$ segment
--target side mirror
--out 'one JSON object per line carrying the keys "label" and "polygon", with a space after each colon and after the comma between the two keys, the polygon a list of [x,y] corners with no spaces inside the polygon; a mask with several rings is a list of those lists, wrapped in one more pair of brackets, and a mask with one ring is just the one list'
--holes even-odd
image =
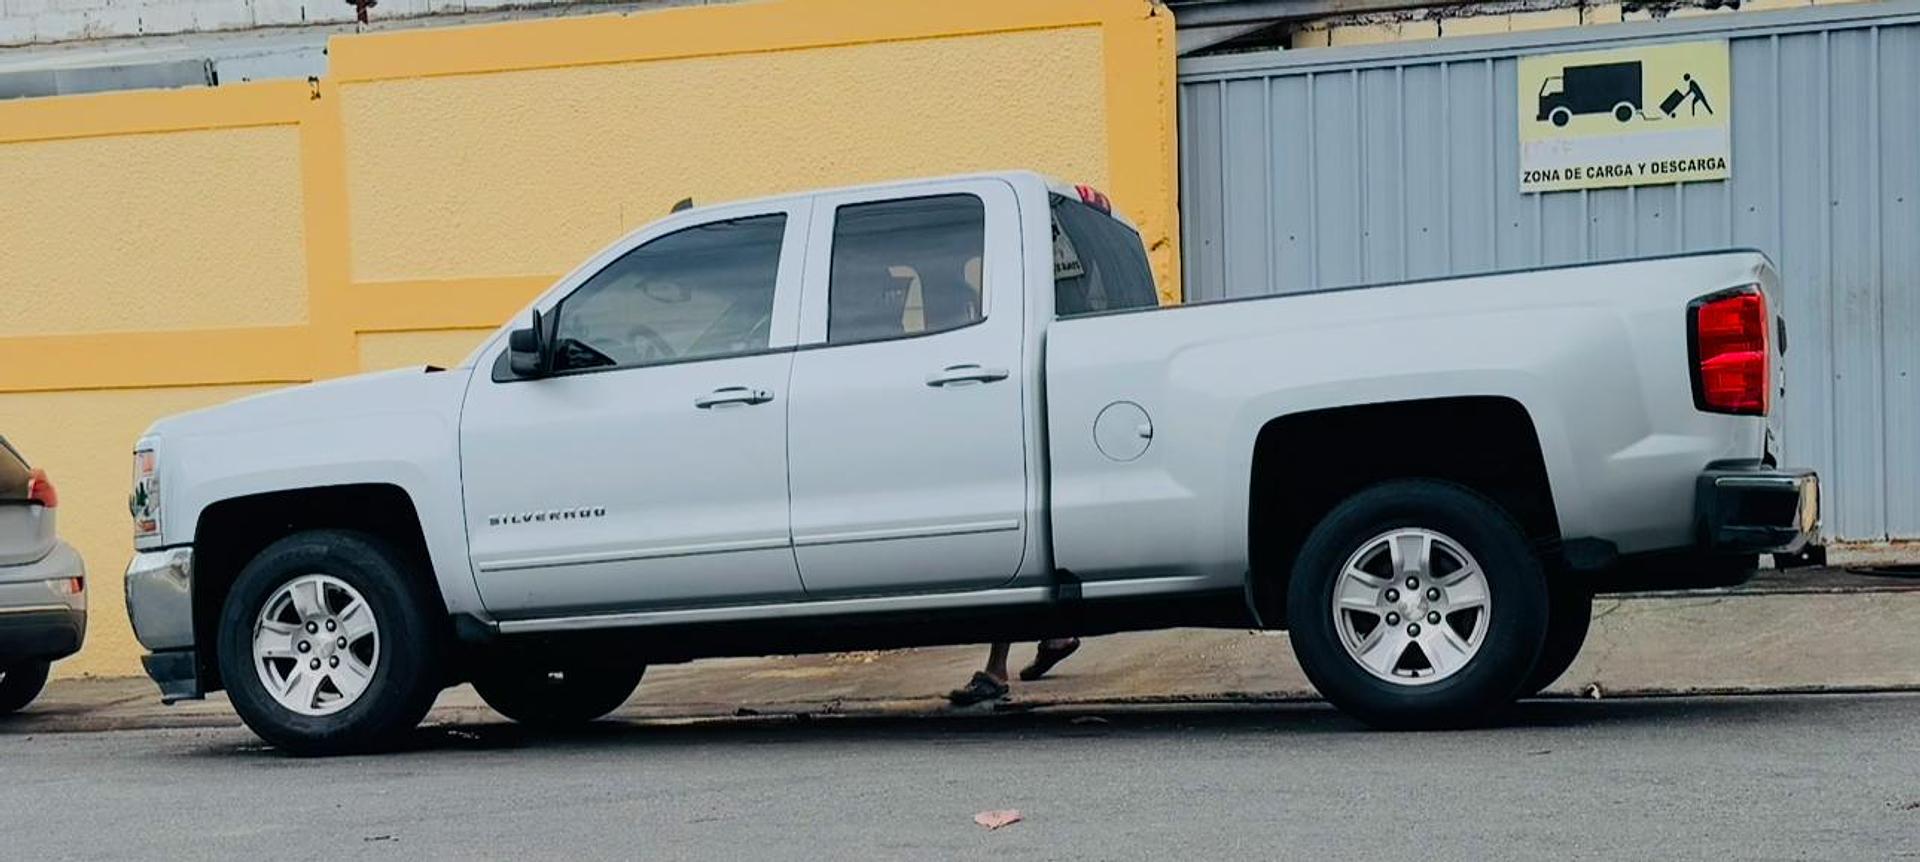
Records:
{"label": "side mirror", "polygon": [[531,327],[510,331],[508,341],[509,368],[517,378],[537,378],[549,376],[552,370],[552,353],[547,341],[543,318],[539,310],[532,312]]}

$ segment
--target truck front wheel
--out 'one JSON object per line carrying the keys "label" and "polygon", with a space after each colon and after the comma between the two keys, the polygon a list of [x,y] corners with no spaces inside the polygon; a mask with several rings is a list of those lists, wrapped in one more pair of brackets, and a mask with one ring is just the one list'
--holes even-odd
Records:
{"label": "truck front wheel", "polygon": [[474,674],[472,683],[478,694],[493,709],[518,723],[545,728],[559,728],[583,724],[603,717],[623,704],[635,691],[645,667],[583,668],[550,671],[511,667]]}
{"label": "truck front wheel", "polygon": [[441,626],[422,580],[411,576],[403,556],[385,541],[368,534],[339,530],[314,530],[285,537],[266,548],[244,568],[226,599],[219,624],[218,660],[233,706],[250,729],[281,750],[303,755],[329,755],[387,748],[403,739],[424,717],[440,689]]}
{"label": "truck front wheel", "polygon": [[1516,698],[1536,663],[1545,641],[1548,597],[1541,566],[1514,520],[1493,502],[1463,486],[1430,480],[1397,480],[1370,487],[1336,506],[1311,532],[1298,555],[1289,587],[1289,630],[1299,661],[1316,688],[1339,708],[1376,727],[1407,729],[1466,726],[1491,721]]}

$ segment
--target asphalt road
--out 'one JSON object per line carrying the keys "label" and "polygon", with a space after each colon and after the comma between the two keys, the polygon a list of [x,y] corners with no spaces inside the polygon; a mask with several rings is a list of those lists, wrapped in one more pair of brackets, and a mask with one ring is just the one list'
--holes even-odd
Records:
{"label": "asphalt road", "polygon": [[[0,735],[0,858],[49,858],[1033,858],[1700,859],[1920,857],[1920,695],[1820,696],[1539,702],[1525,706],[1514,727],[1458,733],[1389,734],[1364,731],[1322,705],[1169,706],[938,716],[613,723],[568,736],[536,736],[502,723],[427,727],[413,750],[381,756],[302,761],[273,753],[239,728]],[[1026,820],[992,833],[971,822],[976,811],[1019,808]]]}

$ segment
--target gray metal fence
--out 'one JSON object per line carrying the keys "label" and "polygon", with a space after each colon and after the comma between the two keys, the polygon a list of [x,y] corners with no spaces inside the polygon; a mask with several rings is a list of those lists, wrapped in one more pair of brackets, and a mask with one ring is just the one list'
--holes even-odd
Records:
{"label": "gray metal fence", "polygon": [[[1787,460],[1819,469],[1827,483],[1824,518],[1830,535],[1847,540],[1920,539],[1920,2],[1898,2],[1718,16],[1533,34],[1189,59],[1180,64],[1180,149],[1184,282],[1189,301],[1739,245],[1764,249],[1782,268],[1790,332],[1785,427]],[[1731,181],[1522,195],[1517,177],[1516,56],[1533,53],[1712,38],[1729,39],[1733,76]]]}

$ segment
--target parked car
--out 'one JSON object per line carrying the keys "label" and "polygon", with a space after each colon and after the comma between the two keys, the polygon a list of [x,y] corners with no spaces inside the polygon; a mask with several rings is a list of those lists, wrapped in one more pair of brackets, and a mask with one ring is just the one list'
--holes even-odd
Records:
{"label": "parked car", "polygon": [[1548,684],[1573,661],[1587,630],[1593,592],[1648,578],[1677,589],[1745,578],[1761,553],[1804,555],[1817,534],[1816,476],[1778,466],[1776,273],[1761,253],[1737,250],[1160,308],[1141,239],[1099,192],[1017,172],[839,189],[687,210],[625,237],[564,278],[456,367],[392,371],[280,391],[157,422],[136,444],[136,555],[128,570],[129,610],[165,699],[192,698],[223,686],[250,728],[290,752],[323,753],[381,747],[416,725],[442,687],[465,680],[507,717],[549,725],[594,720],[619,706],[649,665],[704,657],[978,642],[1180,626],[1285,626],[1311,681],[1338,706],[1381,727],[1477,724]]}
{"label": "parked car", "polygon": [[86,597],[84,565],[79,555],[57,536],[55,512],[58,504],[57,490],[44,471],[32,468],[23,456],[0,436],[0,716],[16,712],[31,703],[42,691],[53,662],[79,652],[86,629]]}

